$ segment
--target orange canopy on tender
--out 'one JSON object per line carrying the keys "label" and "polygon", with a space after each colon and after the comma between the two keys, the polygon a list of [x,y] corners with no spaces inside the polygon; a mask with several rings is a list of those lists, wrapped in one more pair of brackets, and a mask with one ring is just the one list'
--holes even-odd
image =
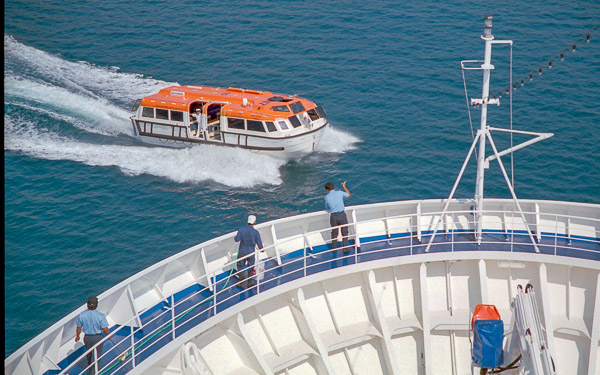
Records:
{"label": "orange canopy on tender", "polygon": [[[249,90],[238,88],[226,88],[203,86],[184,85],[186,86],[172,86],[164,88],[157,93],[146,97],[141,102],[142,106],[183,111],[191,111],[190,105],[197,102],[213,102],[223,104],[221,114],[225,116],[248,118],[260,120],[274,120],[278,118],[286,118],[294,114],[293,112],[282,112],[273,110],[273,106],[286,106],[294,102],[301,102],[306,110],[316,108],[316,103],[300,97],[282,94],[278,94],[266,91]],[[280,97],[284,102],[268,100],[273,97]]]}

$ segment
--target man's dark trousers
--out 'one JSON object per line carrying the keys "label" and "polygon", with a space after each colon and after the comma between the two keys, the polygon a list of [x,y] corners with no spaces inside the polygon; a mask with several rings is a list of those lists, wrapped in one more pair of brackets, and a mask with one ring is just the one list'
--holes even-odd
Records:
{"label": "man's dark trousers", "polygon": [[[249,251],[245,249],[240,249],[239,252],[238,260],[236,264],[237,270],[239,273],[239,278],[242,283],[241,285],[244,286],[245,279],[250,284],[254,273],[255,257],[253,249]],[[246,270],[245,268],[247,264],[248,268]]]}
{"label": "man's dark trousers", "polygon": [[[98,352],[98,357],[100,357],[102,350],[103,344],[100,344],[91,352],[87,354],[88,366],[91,365],[88,369],[88,374],[95,374],[95,366],[94,364],[96,356],[94,352]],[[102,334],[91,335],[85,334],[84,339],[84,343],[87,351],[103,339]]]}
{"label": "man's dark trousers", "polygon": [[[348,239],[348,225],[347,227],[348,221],[345,212],[334,212],[336,213],[331,213],[330,218],[330,224],[332,228],[331,235],[333,248],[337,248],[337,243],[338,231],[341,229],[342,236],[343,240],[343,246],[346,247]],[[341,228],[335,228],[340,226]]]}

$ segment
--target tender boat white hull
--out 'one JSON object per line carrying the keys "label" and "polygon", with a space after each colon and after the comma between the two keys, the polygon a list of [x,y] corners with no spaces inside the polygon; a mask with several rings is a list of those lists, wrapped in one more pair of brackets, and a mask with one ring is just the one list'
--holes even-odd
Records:
{"label": "tender boat white hull", "polygon": [[313,152],[319,143],[328,124],[327,120],[319,120],[314,122],[312,130],[297,134],[292,133],[286,137],[277,137],[255,136],[248,134],[237,134],[229,132],[221,132],[219,139],[211,139],[205,140],[202,138],[194,137],[187,133],[187,129],[173,136],[172,125],[166,125],[164,131],[160,131],[158,125],[154,124],[152,133],[142,131],[136,126],[135,120],[131,120],[134,131],[134,136],[142,142],[156,146],[178,148],[183,148],[207,144],[219,146],[240,148],[282,159],[299,159]]}

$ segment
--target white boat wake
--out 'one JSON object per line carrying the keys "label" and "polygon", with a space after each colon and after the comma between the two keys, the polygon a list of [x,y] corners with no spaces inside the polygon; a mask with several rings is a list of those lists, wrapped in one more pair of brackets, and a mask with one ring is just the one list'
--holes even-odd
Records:
{"label": "white boat wake", "polygon": [[[117,67],[105,68],[95,66],[86,62],[71,62],[18,42],[11,36],[4,35],[5,66],[4,90],[5,98],[4,150],[19,151],[31,157],[52,160],[67,160],[79,162],[91,166],[117,166],[124,174],[132,176],[147,174],[169,179],[178,183],[198,183],[211,180],[224,185],[234,187],[250,187],[262,184],[278,185],[282,183],[280,169],[287,161],[250,152],[246,150],[205,145],[188,149],[172,149],[137,145],[133,139],[124,144],[122,136],[132,135],[129,106],[137,99],[166,86],[178,84],[145,77],[139,74],[121,73]],[[325,132],[317,148],[317,152],[340,154],[353,149],[360,140],[352,134],[329,127]]]}

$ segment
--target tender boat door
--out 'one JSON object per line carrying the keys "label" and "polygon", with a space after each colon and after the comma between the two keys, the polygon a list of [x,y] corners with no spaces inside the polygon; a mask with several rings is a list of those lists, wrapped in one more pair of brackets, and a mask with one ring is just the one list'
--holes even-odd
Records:
{"label": "tender boat door", "polygon": [[202,130],[204,131],[205,139],[210,140],[217,141],[221,141],[220,127],[221,119],[221,111],[223,104],[217,103],[210,103],[204,107],[203,114],[204,114],[203,119]]}

